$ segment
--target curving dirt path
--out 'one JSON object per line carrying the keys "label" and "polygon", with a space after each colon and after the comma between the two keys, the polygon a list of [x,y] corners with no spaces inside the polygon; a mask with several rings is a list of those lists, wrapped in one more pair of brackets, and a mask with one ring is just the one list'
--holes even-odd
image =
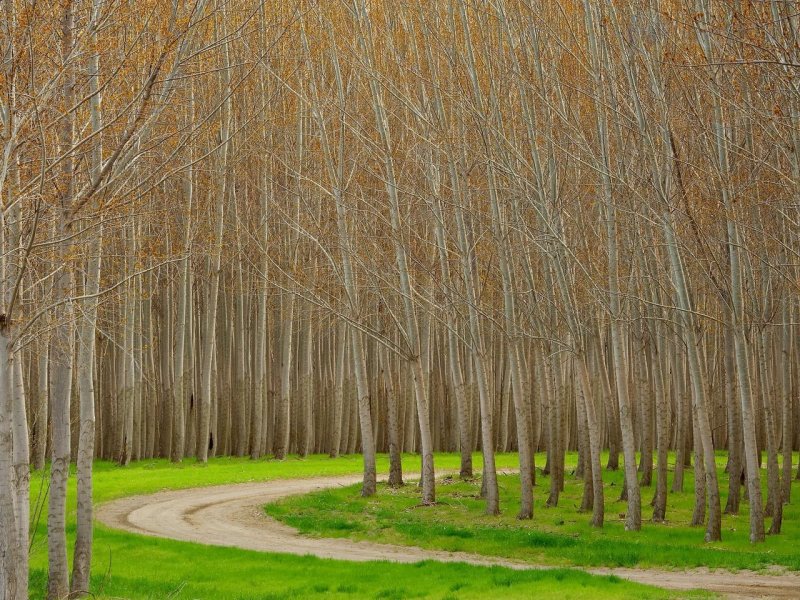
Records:
{"label": "curving dirt path", "polygon": [[[547,567],[506,559],[481,556],[467,553],[438,551],[337,538],[313,538],[300,535],[297,531],[265,515],[261,506],[288,496],[308,493],[326,488],[351,485],[360,481],[360,476],[321,477],[216,486],[170,491],[119,499],[99,506],[96,511],[96,520],[110,527],[147,535],[212,545],[235,547],[257,551],[286,553],[352,561],[384,560],[407,563],[429,560],[466,563],[485,566],[501,566],[516,569],[538,569]],[[730,598],[761,598],[800,599],[800,574],[788,573],[769,575],[746,571],[733,572],[698,569],[683,571],[666,571],[653,569],[599,568],[585,570],[590,573],[605,575],[612,574],[629,580],[675,590],[702,589],[720,593]]]}

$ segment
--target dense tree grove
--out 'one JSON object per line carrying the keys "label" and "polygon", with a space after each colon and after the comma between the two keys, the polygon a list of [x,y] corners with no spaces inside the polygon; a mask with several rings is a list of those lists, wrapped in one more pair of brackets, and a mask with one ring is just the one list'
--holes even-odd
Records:
{"label": "dense tree grove", "polygon": [[[593,0],[365,0],[270,2],[255,0],[60,0],[50,3],[3,0],[0,22],[0,198],[2,205],[0,292],[0,599],[26,598],[30,468],[49,468],[49,598],[87,593],[91,560],[93,456],[126,463],[155,456],[206,461],[212,455],[364,454],[364,495],[376,492],[375,452],[390,453],[392,485],[402,484],[399,452],[420,453],[423,502],[436,502],[434,450],[461,451],[461,476],[472,476],[471,451],[481,450],[486,511],[500,511],[494,451],[518,451],[522,490],[519,518],[533,518],[534,451],[547,450],[548,504],[559,503],[566,450],[578,449],[585,492],[582,507],[599,528],[605,519],[601,469],[625,468],[626,528],[638,531],[644,517],[662,521],[669,512],[668,467],[681,490],[686,466],[696,469],[695,524],[704,524],[706,541],[721,539],[720,516],[749,501],[751,541],[780,531],[800,430],[800,5],[795,1],[646,0],[634,3]],[[66,548],[65,521],[69,462],[77,462],[78,526],[75,549]],[[730,489],[720,490],[714,451],[727,451]],[[767,498],[760,489],[762,455],[766,462]]]}

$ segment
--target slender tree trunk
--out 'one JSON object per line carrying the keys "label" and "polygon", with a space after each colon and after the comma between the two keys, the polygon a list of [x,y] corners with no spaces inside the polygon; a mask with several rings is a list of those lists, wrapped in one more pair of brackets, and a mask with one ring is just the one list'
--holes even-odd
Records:
{"label": "slender tree trunk", "polygon": [[388,447],[390,463],[389,482],[390,487],[397,487],[403,485],[401,456],[399,438],[399,420],[396,391],[392,379],[390,359],[388,351],[384,345],[378,344],[378,350],[382,383],[386,394],[387,410]]}
{"label": "slender tree trunk", "polygon": [[300,425],[297,430],[301,433],[298,440],[298,453],[303,457],[307,456],[311,449],[313,433],[312,406],[314,394],[314,371],[312,354],[313,318],[310,306],[307,306],[306,319],[300,334],[300,373],[299,392],[302,402],[302,406],[299,416]]}
{"label": "slender tree trunk", "polygon": [[590,380],[585,360],[582,355],[578,355],[575,362],[586,414],[589,441],[590,457],[590,472],[593,488],[593,511],[591,523],[593,527],[602,527],[604,520],[604,496],[601,460],[601,444],[599,427],[593,396],[592,398]]}
{"label": "slender tree trunk", "polygon": [[700,526],[705,522],[706,509],[705,468],[703,460],[703,443],[696,419],[692,419],[694,450],[694,500],[695,500],[691,522],[691,526]]}
{"label": "slender tree trunk", "polygon": [[[0,537],[0,550],[2,558],[0,562],[0,597],[4,600],[17,600],[27,597],[27,548],[20,545],[23,538],[21,530],[27,528],[27,522],[21,521],[22,513],[17,504],[18,499],[16,484],[13,445],[15,402],[13,391],[14,368],[10,353],[12,333],[5,319],[0,324],[0,523],[3,533]],[[3,273],[4,301],[9,281],[5,278],[8,271],[4,263]],[[6,263],[5,252],[1,262]],[[0,245],[5,251],[5,244]]]}
{"label": "slender tree trunk", "polygon": [[555,380],[558,376],[555,361],[555,356],[549,351],[550,358],[545,359],[545,382],[549,407],[548,414],[548,462],[550,469],[550,479],[549,494],[545,506],[552,507],[558,506],[562,484],[564,478],[562,468],[563,462],[561,458],[565,451],[561,433],[561,421],[560,414],[562,409],[560,392],[560,386]]}
{"label": "slender tree trunk", "polygon": [[338,457],[342,443],[342,438],[345,366],[345,359],[347,343],[347,326],[345,320],[340,320],[336,332],[334,378],[333,401],[329,446],[329,457],[334,458]]}
{"label": "slender tree trunk", "polygon": [[761,394],[765,426],[765,437],[767,449],[767,464],[768,514],[772,517],[769,534],[779,534],[781,530],[783,517],[783,502],[778,461],[778,433],[775,421],[773,396],[771,392],[768,370],[767,357],[768,348],[771,346],[765,324],[763,325],[758,340],[758,358],[757,371],[761,378]]}
{"label": "slender tree trunk", "polygon": [[728,467],[729,485],[725,513],[735,515],[739,513],[741,483],[743,474],[742,455],[742,429],[741,406],[737,398],[736,383],[736,375],[734,367],[734,334],[730,326],[726,324],[724,334],[724,361],[725,393],[728,410]]}
{"label": "slender tree trunk", "polygon": [[262,222],[261,243],[263,244],[261,269],[264,280],[260,287],[258,294],[257,317],[255,333],[255,358],[253,404],[251,428],[250,453],[251,459],[258,459],[264,452],[264,418],[270,383],[270,375],[268,367],[269,355],[268,332],[269,290],[269,257],[268,250],[269,236],[268,221],[271,190],[266,167],[264,167],[262,177]]}
{"label": "slender tree trunk", "polygon": [[94,457],[95,435],[95,395],[94,380],[97,309],[97,296],[100,286],[102,229],[90,246],[90,253],[85,285],[85,295],[90,297],[83,309],[84,319],[79,323],[78,344],[78,383],[80,403],[80,432],[77,467],[77,488],[78,502],[76,532],[71,587],[71,596],[82,596],[88,594],[92,555],[93,525],[93,485],[92,470]]}
{"label": "slender tree trunk", "polygon": [[289,452],[290,434],[290,404],[291,382],[292,349],[294,306],[295,302],[293,293],[288,298],[284,297],[284,307],[281,318],[280,350],[281,354],[280,365],[280,394],[276,417],[275,452],[275,457],[280,460],[284,460]]}
{"label": "slender tree trunk", "polygon": [[783,300],[781,308],[781,340],[780,355],[781,389],[782,449],[783,453],[782,476],[782,498],[784,503],[789,503],[791,498],[793,428],[792,401],[792,333],[791,312],[791,296]]}
{"label": "slender tree trunk", "polygon": [[[225,37],[222,54],[223,63],[220,72],[220,96],[224,98],[221,114],[221,128],[220,135],[222,142],[218,151],[220,187],[216,192],[216,199],[214,203],[214,235],[209,260],[209,280],[206,304],[206,318],[203,343],[201,371],[202,379],[199,403],[199,426],[197,444],[198,453],[197,460],[203,463],[207,462],[210,448],[212,452],[220,440],[211,438],[211,420],[213,387],[213,364],[217,323],[217,310],[220,282],[221,261],[225,215],[225,204],[229,190],[229,181],[230,175],[228,161],[231,143],[230,75],[229,71],[228,42]],[[223,9],[222,18],[224,29],[225,13]]]}
{"label": "slender tree trunk", "polygon": [[[73,169],[72,148],[74,137],[73,114],[64,117],[59,137],[60,150],[67,155],[62,163],[61,172],[63,192],[60,202],[58,233],[61,240],[59,251],[62,267],[54,277],[55,300],[63,302],[54,312],[55,329],[53,333],[51,351],[52,368],[51,391],[52,445],[50,481],[47,528],[48,532],[48,575],[47,594],[48,600],[60,600],[68,595],[68,571],[66,537],[66,499],[71,451],[70,410],[74,337],[71,296],[73,291],[72,268],[71,218],[70,214],[73,190]],[[63,99],[65,110],[71,110],[74,94],[74,74],[68,65],[73,51],[74,7],[69,0],[64,4],[61,25],[61,60],[68,73],[64,74]]]}
{"label": "slender tree trunk", "polygon": [[[0,475],[0,484],[7,485],[6,491],[12,495],[10,506],[7,498],[0,494],[0,512],[11,508],[11,512],[0,518],[0,524],[7,523],[9,539],[0,544],[0,598],[5,598],[4,583],[8,582],[8,590],[22,598],[27,594],[29,569],[28,560],[30,509],[30,445],[23,368],[23,353],[21,349],[14,350],[12,338],[14,317],[15,289],[23,273],[22,259],[16,258],[24,252],[21,236],[21,215],[20,202],[15,200],[10,189],[7,193],[8,207],[0,221],[0,251],[4,255],[0,260],[0,292],[3,306],[0,339],[3,349],[0,353],[0,392],[9,402],[7,406],[0,406],[9,418],[8,431],[0,430],[0,437],[10,433],[10,439],[3,439],[0,448],[11,460],[10,464],[0,464],[0,469],[10,468],[10,482],[6,478],[6,474]],[[20,166],[14,165],[14,175],[18,178]]]}
{"label": "slender tree trunk", "polygon": [[666,518],[668,475],[668,462],[669,428],[670,421],[669,414],[669,406],[665,389],[665,378],[662,370],[664,353],[663,344],[663,337],[660,331],[660,326],[656,324],[656,339],[651,351],[650,362],[652,366],[657,415],[656,414],[657,455],[656,488],[653,503],[653,522],[663,522]]}
{"label": "slender tree trunk", "polygon": [[35,412],[33,416],[32,437],[32,453],[34,470],[44,470],[45,464],[48,436],[49,392],[49,344],[46,340],[39,346],[37,361],[37,378]]}
{"label": "slender tree trunk", "polygon": [[[82,310],[84,317],[78,324],[78,376],[80,427],[77,464],[77,503],[76,534],[73,558],[72,580],[70,587],[71,596],[80,597],[89,593],[93,535],[93,463],[95,455],[95,407],[96,397],[94,384],[96,359],[96,330],[98,299],[100,285],[103,230],[101,224],[88,246],[89,251],[88,266],[84,283],[84,293],[87,299]],[[99,52],[96,34],[100,8],[100,0],[93,0],[90,29],[94,48],[88,62],[89,87],[93,95],[90,101],[90,118],[93,133],[99,132],[102,126],[99,93]],[[103,161],[102,146],[98,143],[92,151],[90,177],[95,181],[100,175]]]}
{"label": "slender tree trunk", "polygon": [[672,368],[673,379],[674,399],[676,406],[676,446],[675,469],[671,491],[675,493],[684,491],[684,468],[686,460],[686,435],[688,419],[688,404],[683,365],[679,363],[679,357],[673,353]]}

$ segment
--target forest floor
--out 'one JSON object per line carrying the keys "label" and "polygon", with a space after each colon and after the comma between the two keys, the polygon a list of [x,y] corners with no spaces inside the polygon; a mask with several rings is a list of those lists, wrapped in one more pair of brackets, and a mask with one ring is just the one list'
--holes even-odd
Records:
{"label": "forest floor", "polygon": [[[541,574],[549,573],[542,568],[556,564],[613,565],[586,570],[590,573],[662,587],[684,596],[687,590],[698,588],[740,598],[768,597],[794,598],[800,589],[800,576],[795,573],[768,574],[745,570],[730,572],[695,568],[702,564],[739,568],[755,564],[759,567],[786,562],[769,550],[757,552],[762,562],[726,561],[710,553],[698,562],[695,550],[683,540],[680,526],[666,532],[671,541],[662,547],[649,545],[646,534],[627,534],[654,557],[673,546],[679,554],[687,551],[690,558],[675,562],[675,551],[642,561],[642,547],[632,555],[625,542],[612,536],[598,544],[599,540],[538,530],[535,519],[532,525],[512,521],[513,529],[502,522],[482,523],[474,482],[455,482],[451,477],[440,483],[438,506],[418,510],[416,485],[405,486],[400,493],[383,485],[377,497],[363,500],[358,494],[357,475],[299,478],[167,492],[121,499],[101,506],[97,519],[106,525],[134,533],[268,552],[277,552],[356,561],[383,560],[402,563],[424,561],[455,562],[483,566],[494,565],[519,572],[509,576],[502,595],[508,598],[512,587],[520,591],[513,578],[522,570],[536,570]],[[559,597],[600,597],[599,591],[584,589],[576,595],[570,593],[569,579],[582,572],[571,568],[560,575]],[[570,480],[561,503],[571,511],[571,522],[588,519],[575,511],[572,493],[577,481]],[[269,501],[270,512],[318,538],[301,535],[293,528],[264,516],[262,505]],[[501,479],[507,501],[513,502],[513,476],[507,475]],[[641,564],[696,567],[682,570],[616,566]],[[388,596],[406,597],[418,595],[401,586]],[[425,548],[377,543],[365,540],[389,541],[410,544],[424,543]],[[675,516],[679,521],[685,499],[677,503],[671,495]],[[740,555],[735,551],[704,546],[706,551]],[[520,535],[527,549],[536,548],[536,554],[520,553]],[[447,597],[467,597],[460,588],[451,591]],[[612,597],[623,597],[627,591],[617,588]],[[702,532],[693,527],[691,535],[702,540]],[[543,519],[549,522],[555,517],[565,523],[552,511]],[[619,519],[615,513],[609,524],[611,530]],[[572,547],[582,548],[577,561]],[[499,463],[510,467],[506,456]],[[609,512],[618,508],[610,501]],[[622,551],[608,553],[608,548],[616,548]],[[343,539],[343,535],[362,539]]]}
{"label": "forest floor", "polygon": [[[100,599],[251,600],[318,599],[375,599],[402,600],[408,598],[440,600],[537,597],[546,600],[589,599],[632,599],[702,598],[710,595],[694,592],[678,593],[630,582],[612,575],[596,576],[573,569],[520,570],[433,561],[410,564],[390,562],[355,562],[273,552],[260,552],[154,537],[111,528],[98,521],[95,528],[94,557],[92,571],[92,597]],[[102,461],[95,463],[94,496],[101,519],[114,501],[130,502],[124,498],[182,490],[191,497],[199,486],[242,484],[244,489],[256,482],[278,482],[289,479],[346,476],[354,482],[362,468],[361,456],[348,456],[332,459],[322,455],[302,459],[293,456],[283,461],[236,458],[211,458],[206,466],[189,459],[176,466],[164,460],[139,461],[125,467]],[[32,499],[31,598],[44,598],[47,568],[46,539],[47,471],[32,473]],[[72,476],[68,496],[68,545],[74,543],[75,490]],[[451,454],[436,455],[437,467],[443,472],[458,467],[458,456]],[[514,454],[498,455],[498,467],[513,469],[518,459]],[[404,468],[410,472],[419,466],[419,456],[404,455]],[[253,507],[252,519],[267,521],[260,506],[266,499],[262,496]],[[388,472],[387,456],[378,456],[378,472]],[[476,468],[480,470],[480,458],[476,455]],[[200,513],[186,517],[196,520]]]}

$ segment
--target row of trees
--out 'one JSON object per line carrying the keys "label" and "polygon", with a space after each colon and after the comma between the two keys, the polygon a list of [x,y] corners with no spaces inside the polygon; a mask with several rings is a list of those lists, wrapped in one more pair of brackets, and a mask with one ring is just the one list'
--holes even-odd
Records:
{"label": "row of trees", "polygon": [[[557,505],[564,481],[564,453],[577,448],[586,510],[599,528],[604,519],[601,451],[610,451],[606,469],[625,468],[626,528],[642,527],[642,487],[653,487],[653,520],[667,516],[669,450],[675,450],[672,490],[683,490],[683,470],[695,456],[695,525],[705,524],[707,541],[719,540],[721,511],[737,513],[742,495],[749,501],[751,541],[779,531],[792,477],[792,449],[800,445],[798,321],[800,316],[800,19],[794,2],[647,1],[636,6],[592,0],[373,1],[268,3],[253,0],[149,2],[62,0],[52,6],[5,0],[2,10],[2,100],[0,336],[0,598],[26,598],[30,468],[49,468],[48,598],[88,593],[92,530],[91,471],[94,456],[126,463],[155,456],[206,461],[210,455],[364,454],[364,495],[376,492],[375,452],[390,453],[390,484],[401,485],[400,451],[420,452],[423,503],[435,503],[434,450],[461,451],[461,476],[472,477],[472,450],[481,450],[487,513],[500,511],[494,451],[519,452],[522,519],[533,518],[534,451],[547,451],[548,504]],[[66,484],[73,459],[78,473],[78,523],[70,581],[66,535]],[[728,450],[729,490],[720,490],[714,450]],[[761,497],[761,463],[765,454],[768,498]]]}

